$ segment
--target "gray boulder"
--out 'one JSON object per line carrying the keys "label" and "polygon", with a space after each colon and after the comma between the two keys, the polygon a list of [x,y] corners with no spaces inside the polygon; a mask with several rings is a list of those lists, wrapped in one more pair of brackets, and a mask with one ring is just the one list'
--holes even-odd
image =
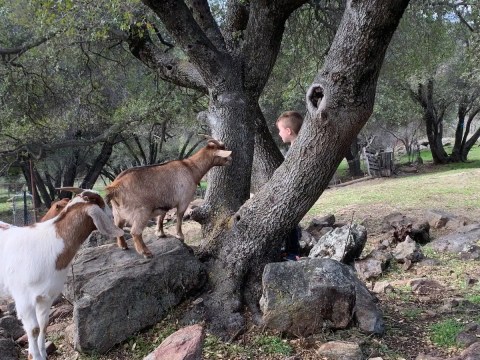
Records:
{"label": "gray boulder", "polygon": [[364,226],[356,224],[352,224],[337,228],[329,232],[320,239],[310,252],[309,257],[312,258],[328,258],[339,261],[346,264],[350,264],[361,255],[367,239],[367,232]]}
{"label": "gray boulder", "polygon": [[480,224],[473,224],[465,226],[459,228],[454,232],[445,236],[439,238],[431,242],[430,245],[434,250],[441,251],[456,253],[466,252],[470,250],[470,248],[475,247],[477,242],[480,237]]}
{"label": "gray boulder", "polygon": [[3,360],[19,360],[20,358],[19,356],[19,352],[16,345],[14,341],[10,339],[0,337],[0,359]]}
{"label": "gray boulder", "polygon": [[75,326],[74,339],[75,348],[84,352],[104,353],[114,345],[126,339],[143,328],[153,325],[163,318],[168,310],[179,303],[191,293],[201,288],[206,280],[206,272],[204,267],[181,241],[173,238],[160,239],[153,237],[146,239],[150,250],[155,256],[151,259],[144,259],[133,250],[123,251],[115,245],[105,245],[93,248],[85,248],[80,251],[70,270],[64,293],[65,297],[74,304],[74,322]]}
{"label": "gray boulder", "polygon": [[9,337],[13,338],[13,340],[16,340],[26,333],[25,332],[24,329],[20,320],[18,320],[16,316],[10,315],[0,318],[0,328],[4,330]]}
{"label": "gray boulder", "polygon": [[[262,278],[263,292],[260,302],[264,323],[267,327],[299,336],[304,336],[327,329],[344,329],[355,321],[362,330],[377,333],[383,333],[383,319],[381,313],[376,307],[372,296],[361,282],[355,276],[353,270],[337,261],[329,259],[306,259],[301,261],[266,264]],[[376,311],[368,317],[364,316],[372,310]]]}
{"label": "gray boulder", "polygon": [[413,263],[418,262],[424,257],[421,249],[419,245],[411,238],[407,235],[405,241],[398,243],[393,252],[393,256],[398,262],[403,263],[409,261]]}
{"label": "gray boulder", "polygon": [[431,227],[436,228],[440,228],[447,227],[451,229],[456,229],[460,227],[464,226],[472,222],[464,217],[460,217],[447,212],[442,210],[430,209],[426,213],[427,220]]}

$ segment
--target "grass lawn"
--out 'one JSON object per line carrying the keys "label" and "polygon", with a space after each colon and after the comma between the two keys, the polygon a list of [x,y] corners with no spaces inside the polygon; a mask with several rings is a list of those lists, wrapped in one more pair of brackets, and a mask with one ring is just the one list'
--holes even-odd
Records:
{"label": "grass lawn", "polygon": [[[379,178],[343,187],[334,187],[326,190],[308,213],[302,223],[306,222],[313,216],[319,216],[331,213],[338,215],[345,220],[362,217],[366,215],[378,216],[387,214],[394,211],[413,212],[423,211],[427,209],[439,209],[466,214],[474,214],[480,212],[480,147],[476,145],[470,152],[469,161],[464,163],[454,163],[442,165],[432,165],[431,154],[429,150],[422,150],[422,157],[425,163],[419,166],[419,172],[415,174],[402,174],[400,166],[398,171],[399,175],[388,178]],[[448,147],[447,152],[452,151]]]}

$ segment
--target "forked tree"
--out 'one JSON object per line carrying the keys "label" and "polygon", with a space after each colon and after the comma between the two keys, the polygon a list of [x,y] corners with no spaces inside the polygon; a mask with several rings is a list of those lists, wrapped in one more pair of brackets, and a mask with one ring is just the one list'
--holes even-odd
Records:
{"label": "forked tree", "polygon": [[286,233],[296,225],[321,195],[350,145],[372,113],[378,76],[390,40],[409,1],[405,0],[348,0],[344,14],[324,64],[306,94],[308,113],[299,136],[283,163],[273,172],[279,161],[274,159],[270,166],[271,178],[256,194],[254,198],[248,201],[254,149],[265,156],[274,145],[258,106],[258,101],[278,54],[286,20],[293,11],[307,2],[306,0],[248,1],[226,1],[227,15],[221,26],[215,21],[207,0],[184,1],[178,0],[142,0],[156,14],[186,58],[177,58],[169,51],[165,52],[155,46],[145,33],[140,36],[132,30],[129,41],[132,53],[158,72],[163,79],[208,93],[209,105],[207,115],[213,136],[225,142],[228,149],[233,150],[233,163],[230,167],[213,170],[210,175],[205,205],[194,216],[201,223],[208,241],[205,253],[209,259],[209,291],[204,297],[205,313],[215,333],[231,336],[244,326],[243,305],[247,304],[255,313],[260,295],[260,279],[265,264],[276,259]]}

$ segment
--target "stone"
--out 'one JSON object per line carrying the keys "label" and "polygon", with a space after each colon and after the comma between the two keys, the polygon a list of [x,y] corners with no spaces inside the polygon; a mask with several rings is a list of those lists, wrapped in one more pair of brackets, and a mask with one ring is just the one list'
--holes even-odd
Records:
{"label": "stone", "polygon": [[398,262],[403,263],[407,260],[409,260],[413,263],[420,261],[423,258],[423,254],[421,250],[419,245],[412,239],[407,235],[405,241],[398,243],[393,252],[393,256]]}
{"label": "stone", "polygon": [[389,282],[385,281],[379,281],[381,282],[376,282],[373,289],[373,292],[377,294],[388,293],[394,292],[394,288],[393,287]]}
{"label": "stone", "polygon": [[60,306],[52,309],[51,310],[50,312],[49,323],[53,323],[55,320],[59,319],[63,319],[68,317],[72,315],[73,310],[73,306],[70,304],[64,304]]}
{"label": "stone", "polygon": [[20,320],[19,320],[14,316],[9,315],[4,317],[0,318],[0,328],[3,328],[10,337],[14,340],[16,340],[26,333],[25,332],[24,329]]}
{"label": "stone", "polygon": [[354,266],[359,278],[365,281],[371,280],[377,278],[382,275],[383,271],[383,266],[382,262],[376,259],[372,258],[368,258],[364,259],[355,261]]}
{"label": "stone", "polygon": [[455,232],[441,237],[431,242],[429,246],[431,246],[434,250],[442,252],[449,252],[457,254],[467,250],[469,246],[475,246],[477,242],[480,237],[480,224],[471,224],[458,228]]}
{"label": "stone", "polygon": [[431,209],[426,212],[426,216],[430,225],[435,228],[439,229],[440,228],[447,227],[451,229],[456,229],[466,225],[471,221],[463,217],[459,217],[445,211],[435,209]]}
{"label": "stone", "polygon": [[151,353],[142,360],[202,360],[202,348],[205,335],[204,329],[201,325],[197,324],[186,327],[179,330],[168,337]]}
{"label": "stone", "polygon": [[[349,267],[331,259],[307,259],[302,261],[294,262],[271,263],[266,265],[262,278],[263,292],[260,302],[264,323],[267,327],[299,336],[304,336],[328,329],[344,329],[355,321],[362,330],[370,333],[383,332],[383,317],[374,304],[374,300],[366,287],[356,277]],[[315,309],[314,316],[311,309]]]}
{"label": "stone", "polygon": [[330,258],[346,264],[352,264],[354,260],[359,258],[365,245],[367,238],[367,232],[365,227],[357,224],[353,224],[337,228],[323,236],[313,248],[310,252],[309,258]]}
{"label": "stone", "polygon": [[422,279],[418,280],[412,280],[410,283],[413,292],[419,295],[428,295],[432,293],[432,291],[437,290],[443,290],[445,287],[437,281],[436,280],[428,279]]}
{"label": "stone", "polygon": [[480,360],[480,342],[478,341],[474,343],[464,350],[461,353],[458,360]]}
{"label": "stone", "polygon": [[1,360],[19,360],[20,358],[18,350],[17,352],[17,347],[14,341],[10,339],[2,338],[0,338],[0,355]]}
{"label": "stone", "polygon": [[356,343],[341,341],[332,341],[321,345],[316,352],[320,356],[325,356],[329,358],[345,360],[362,360],[363,358],[362,352],[360,346]]}
{"label": "stone", "polygon": [[73,321],[75,325],[74,338],[74,349],[84,352],[104,353],[137,332],[160,321],[170,309],[185,299],[189,294],[199,290],[206,283],[206,271],[204,266],[184,243],[174,238],[159,239],[155,236],[147,236],[143,236],[154,257],[150,259],[143,258],[133,250],[125,251],[118,248],[116,244],[99,246],[95,248],[85,248],[80,251],[70,269],[64,291],[65,297],[74,304]]}

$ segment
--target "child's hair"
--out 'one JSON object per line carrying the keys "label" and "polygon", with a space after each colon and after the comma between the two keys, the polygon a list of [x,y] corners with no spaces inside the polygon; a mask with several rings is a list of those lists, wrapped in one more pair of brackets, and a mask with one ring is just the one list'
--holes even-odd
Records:
{"label": "child's hair", "polygon": [[297,135],[303,123],[303,118],[301,114],[295,111],[286,111],[281,114],[277,120],[276,123],[282,122],[285,127],[289,128]]}

